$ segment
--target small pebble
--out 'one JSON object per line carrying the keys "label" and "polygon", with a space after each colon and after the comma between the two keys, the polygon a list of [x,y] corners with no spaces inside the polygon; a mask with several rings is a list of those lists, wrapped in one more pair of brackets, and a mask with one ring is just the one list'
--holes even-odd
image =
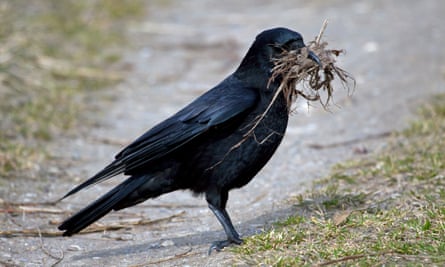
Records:
{"label": "small pebble", "polygon": [[162,242],[161,245],[163,247],[173,246],[175,243],[171,240],[166,240]]}
{"label": "small pebble", "polygon": [[70,245],[67,250],[70,251],[80,251],[83,249],[78,245]]}

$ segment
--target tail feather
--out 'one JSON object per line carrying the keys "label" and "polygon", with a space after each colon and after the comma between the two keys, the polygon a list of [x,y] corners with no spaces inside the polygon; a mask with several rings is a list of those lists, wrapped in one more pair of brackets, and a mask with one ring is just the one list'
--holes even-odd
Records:
{"label": "tail feather", "polygon": [[140,186],[147,181],[145,176],[138,177],[132,177],[128,179],[107,193],[103,196],[86,207],[74,215],[63,222],[57,229],[64,231],[63,236],[70,236],[80,231],[101,218],[111,211],[118,203],[124,199]]}
{"label": "tail feather", "polygon": [[110,164],[98,173],[81,184],[77,186],[70,191],[61,198],[60,200],[64,199],[69,196],[74,194],[83,189],[92,185],[108,179],[114,176],[124,172],[125,167],[121,161],[116,160]]}

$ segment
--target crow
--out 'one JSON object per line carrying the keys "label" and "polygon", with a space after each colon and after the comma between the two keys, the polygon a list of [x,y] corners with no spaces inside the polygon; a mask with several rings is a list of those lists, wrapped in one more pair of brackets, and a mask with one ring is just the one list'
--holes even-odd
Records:
{"label": "crow", "polygon": [[[227,240],[213,242],[208,253],[214,250],[218,251],[232,244],[241,244],[242,240],[233,225],[226,208],[230,190],[244,186],[256,175],[272,156],[281,142],[288,124],[289,108],[283,93],[277,93],[282,78],[278,77],[271,79],[274,58],[279,57],[282,52],[292,50],[300,51],[305,45],[302,37],[299,33],[282,27],[262,31],[258,35],[235,72],[175,114],[152,128],[122,150],[109,165],[90,178],[67,193],[63,199],[87,187],[120,174],[129,176],[126,180],[92,203],[63,222],[57,229],[64,231],[63,236],[72,236],[113,210],[117,211],[176,190],[189,190],[198,195],[204,194],[208,205],[222,226],[227,236]],[[320,66],[320,59],[310,50],[307,56]]]}

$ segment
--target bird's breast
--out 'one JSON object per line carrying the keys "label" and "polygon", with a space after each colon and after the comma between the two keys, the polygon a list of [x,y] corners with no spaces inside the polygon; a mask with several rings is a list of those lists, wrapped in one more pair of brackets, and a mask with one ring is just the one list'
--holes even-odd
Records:
{"label": "bird's breast", "polygon": [[217,179],[220,187],[230,188],[238,188],[248,183],[264,166],[272,156],[283,139],[288,123],[288,113],[286,103],[283,97],[279,97],[269,106],[271,102],[261,103],[258,108],[251,112],[243,123],[239,128],[237,138],[233,138],[225,153],[214,159],[218,162],[218,168],[214,170],[213,178],[223,176],[225,179]]}
{"label": "bird's breast", "polygon": [[[206,138],[190,144],[181,151],[181,176],[177,179],[184,182],[184,188],[188,188],[197,193],[205,192],[209,188],[216,187],[226,190],[240,187],[248,183],[268,161],[277,149],[283,138],[288,122],[288,116],[286,104],[284,97],[279,97],[271,104],[263,99],[237,123],[232,123],[224,128],[217,128],[209,132]],[[193,184],[192,188],[186,187]]]}

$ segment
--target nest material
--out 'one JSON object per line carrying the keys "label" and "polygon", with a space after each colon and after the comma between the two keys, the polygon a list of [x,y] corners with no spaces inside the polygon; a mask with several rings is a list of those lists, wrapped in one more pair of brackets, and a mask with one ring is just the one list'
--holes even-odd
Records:
{"label": "nest material", "polygon": [[[331,101],[334,88],[332,82],[337,75],[344,87],[349,88],[349,81],[353,81],[355,87],[355,81],[351,74],[335,65],[336,59],[344,50],[332,50],[326,49],[328,42],[320,42],[323,33],[327,25],[327,21],[325,20],[319,34],[314,41],[310,42],[308,46],[296,51],[283,51],[279,57],[273,60],[274,66],[269,83],[273,82],[275,79],[280,78],[281,82],[279,87],[265,111],[252,122],[252,127],[244,135],[241,141],[230,148],[226,156],[232,151],[242,145],[245,140],[254,134],[256,128],[267,114],[273,104],[282,92],[285,97],[287,102],[288,112],[292,113],[292,105],[299,95],[309,101],[320,101],[325,109]],[[320,66],[315,62],[307,57],[311,50],[319,59],[322,66]],[[327,92],[326,100],[322,100],[319,93],[320,88]],[[256,140],[261,144],[265,142],[275,132],[273,132],[262,140]],[[302,90],[297,86],[301,84]],[[218,165],[222,160],[214,165]]]}
{"label": "nest material", "polygon": [[[274,66],[270,82],[280,77],[282,79],[278,92],[283,92],[287,102],[289,113],[292,111],[292,105],[299,95],[308,101],[319,101],[326,109],[332,99],[332,94],[334,90],[333,83],[334,78],[338,77],[344,87],[349,89],[349,82],[352,81],[355,87],[355,81],[351,74],[339,67],[335,65],[337,57],[345,51],[341,50],[327,49],[328,42],[320,42],[322,35],[327,24],[326,20],[319,34],[315,40],[310,42],[308,46],[299,50],[283,51],[278,58],[273,59]],[[308,57],[309,50],[313,52],[320,59],[322,67]],[[320,96],[320,89],[326,92],[327,97],[323,100]]]}

